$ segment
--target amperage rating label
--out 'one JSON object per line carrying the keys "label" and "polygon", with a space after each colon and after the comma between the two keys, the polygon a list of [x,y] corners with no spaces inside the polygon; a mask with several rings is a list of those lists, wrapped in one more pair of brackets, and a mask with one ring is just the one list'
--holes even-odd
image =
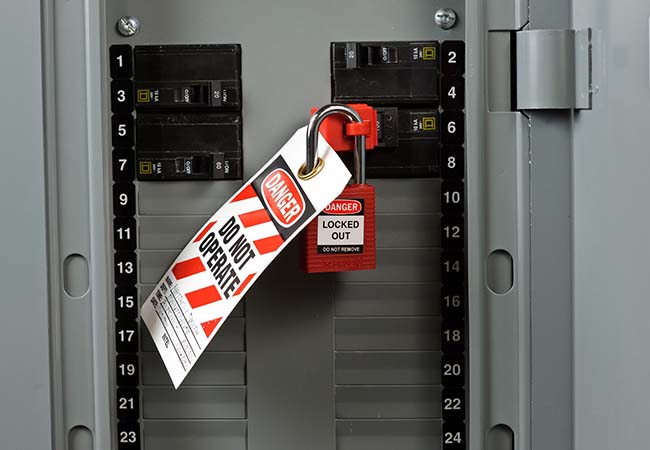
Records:
{"label": "amperage rating label", "polygon": [[143,305],[140,313],[155,342],[175,387],[179,386],[208,344],[243,297],[270,263],[307,224],[339,195],[352,176],[325,140],[320,135],[318,152],[325,163],[321,173],[306,182],[296,176],[305,158],[306,127],[299,130],[271,160],[224,205],[202,227],[176,259]]}
{"label": "amperage rating label", "polygon": [[317,239],[318,253],[323,254],[354,254],[363,253],[364,235],[364,199],[342,199],[338,198],[328,205],[318,217],[318,228]]}

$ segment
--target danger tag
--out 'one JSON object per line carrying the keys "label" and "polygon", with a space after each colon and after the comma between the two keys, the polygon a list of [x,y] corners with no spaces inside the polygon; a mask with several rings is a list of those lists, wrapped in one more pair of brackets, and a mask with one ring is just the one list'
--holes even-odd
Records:
{"label": "danger tag", "polygon": [[318,253],[323,254],[354,254],[363,253],[364,235],[364,199],[344,199],[338,198],[326,207],[318,217],[318,226],[317,239]]}
{"label": "danger tag", "polygon": [[206,222],[175,260],[142,306],[141,316],[151,334],[175,387],[178,388],[203,351],[237,305],[261,274],[298,233],[344,189],[351,175],[337,155],[320,135],[318,153],[324,161],[324,168],[315,178],[305,181],[296,175],[305,158],[306,127],[297,131],[278,153]]}

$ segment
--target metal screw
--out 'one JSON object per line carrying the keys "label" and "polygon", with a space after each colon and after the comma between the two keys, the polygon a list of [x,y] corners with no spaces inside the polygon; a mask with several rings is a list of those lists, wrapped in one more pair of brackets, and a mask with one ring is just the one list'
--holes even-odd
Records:
{"label": "metal screw", "polygon": [[435,16],[435,21],[438,26],[444,30],[451,29],[455,25],[457,18],[457,14],[453,9],[447,8],[443,8],[436,11]]}
{"label": "metal screw", "polygon": [[118,31],[121,35],[126,37],[130,37],[134,35],[139,31],[140,27],[140,23],[139,19],[133,16],[122,16],[117,22],[116,27]]}

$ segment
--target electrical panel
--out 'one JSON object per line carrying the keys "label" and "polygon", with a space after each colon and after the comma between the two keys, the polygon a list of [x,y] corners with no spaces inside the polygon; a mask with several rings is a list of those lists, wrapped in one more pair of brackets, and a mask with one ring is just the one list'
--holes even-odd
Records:
{"label": "electrical panel", "polygon": [[[608,346],[599,325],[623,329],[631,315],[614,320],[605,298],[593,309],[593,271],[580,270],[580,263],[598,263],[598,237],[619,235],[610,224],[590,233],[575,233],[575,224],[600,223],[604,206],[622,212],[636,190],[597,179],[612,158],[611,143],[624,136],[626,149],[643,149],[643,133],[616,135],[611,127],[611,111],[626,111],[630,128],[642,130],[648,114],[639,94],[647,87],[647,48],[629,36],[648,36],[645,22],[571,0],[492,1],[306,0],[117,1],[107,0],[67,1],[64,8],[14,0],[6,10],[7,36],[21,36],[22,52],[8,39],[0,41],[11,55],[4,124],[8,141],[8,167],[44,167],[37,178],[6,170],[9,205],[18,212],[44,211],[48,214],[7,216],[7,245],[19,263],[7,266],[9,306],[7,317],[27,317],[31,326],[22,346],[7,345],[8,405],[29,404],[32,408],[5,408],[0,433],[11,448],[139,450],[450,450],[586,448],[609,442],[589,419],[595,404],[604,411],[621,389],[596,390],[616,376],[615,369],[599,371],[589,383],[575,384],[575,374],[595,373],[587,350]],[[309,275],[301,269],[299,245],[288,245],[227,318],[178,390],[172,383],[139,310],[169,266],[215,210],[241,188],[244,177],[257,171],[309,118],[310,110],[330,102],[371,105],[374,148],[366,152],[368,181],[375,189],[376,270]],[[648,153],[630,150],[618,176],[641,181]],[[186,329],[181,317],[168,330],[164,318],[182,303],[157,311],[167,339],[178,342]],[[633,447],[644,439],[629,426],[615,436],[621,448]],[[643,408],[631,403],[624,420],[643,422]],[[0,336],[7,344],[21,328],[19,321]],[[249,226],[272,226],[255,210]],[[368,123],[342,128],[351,134],[368,132]],[[614,263],[600,264],[601,273],[623,273]],[[643,379],[621,392],[628,396],[642,391]],[[638,18],[650,6],[636,0]],[[193,349],[175,346],[179,359]],[[611,58],[622,47],[629,58]],[[605,95],[609,86],[617,86],[617,96]],[[352,167],[352,151],[340,155]],[[607,250],[630,247],[614,242]]]}
{"label": "electrical panel", "polygon": [[[422,372],[416,375],[439,384],[417,387],[433,417],[439,417],[440,448],[444,450],[466,450],[467,359],[465,230],[464,91],[462,41],[397,42],[391,41],[380,43],[331,43],[332,95],[334,102],[366,103],[376,109],[378,145],[366,153],[368,177],[393,179],[373,182],[379,186],[378,269],[352,277],[373,292],[379,276],[388,292],[399,286],[417,287],[422,311],[437,311],[435,318],[388,319],[400,314],[400,308],[385,311],[386,316],[361,322],[343,306],[337,318],[334,369],[338,374],[348,362],[350,349],[359,349],[359,383],[372,385],[362,361],[376,357],[364,351],[392,350],[395,360],[385,360],[388,367],[405,357],[431,358],[439,373]],[[218,206],[209,196],[201,203],[204,193],[213,191],[219,183],[200,188],[208,181],[241,179],[243,168],[241,53],[247,50],[238,45],[201,45],[129,46],[120,45],[110,48],[113,163],[113,204],[114,280],[116,415],[119,450],[143,449],[142,437],[156,432],[150,419],[158,417],[159,410],[152,410],[151,339],[138,318],[138,305],[158,275],[160,254],[172,256],[177,252],[166,250],[184,243],[167,244],[167,236],[182,236],[195,230],[187,224],[199,225],[202,214],[193,219],[182,211],[206,214]],[[385,233],[405,214],[413,218],[415,227],[429,224],[431,231],[393,248]],[[395,344],[387,340],[391,327],[412,326],[424,320],[429,324],[427,343],[421,342]],[[420,196],[421,204],[414,208],[406,205],[403,213],[386,215],[387,181],[394,190]],[[374,344],[356,343],[345,327],[354,323],[363,330],[377,321],[386,321],[387,335]],[[408,259],[414,249],[428,271],[419,275],[386,271],[390,258]],[[337,408],[345,408],[356,395],[365,398],[372,393],[336,375]],[[410,382],[384,374],[383,387],[375,389],[380,398],[393,390],[411,392]],[[365,405],[360,412],[337,412],[336,421],[341,428],[350,419],[366,418]],[[187,388],[172,394],[158,387],[171,400],[186,401]],[[259,329],[250,329],[250,339],[235,348],[241,351],[255,342]],[[414,190],[417,185],[439,193],[436,199]],[[250,311],[235,315],[231,323],[244,320]],[[160,181],[194,182],[177,189],[175,184]],[[229,339],[228,326],[215,339]],[[384,405],[386,415],[403,413]],[[200,367],[211,357],[209,351],[196,365]],[[189,188],[198,194],[191,196],[180,194]],[[351,162],[352,151],[339,154]],[[259,376],[248,371],[250,384]],[[214,389],[195,386],[190,376],[188,383],[195,389]],[[167,193],[156,208],[161,191]],[[402,211],[402,207],[390,206],[388,210]],[[345,291],[347,283],[335,281]],[[183,418],[183,412],[168,416]],[[382,420],[372,426],[384,427]],[[417,242],[421,247],[410,249]]]}
{"label": "electrical panel", "polygon": [[[194,435],[207,432],[206,443],[236,450],[268,447],[270,437],[260,423],[271,423],[268,408],[277,408],[278,428],[299,420],[276,400],[266,398],[268,379],[282,396],[300,395],[299,410],[322,418],[308,423],[316,435],[330,436],[329,425],[336,429],[330,450],[378,448],[374,437],[386,433],[395,448],[467,450],[468,352],[466,265],[464,83],[463,41],[446,40],[400,40],[341,42],[318,38],[319,51],[306,52],[299,60],[304,72],[311,74],[330,66],[330,84],[307,81],[308,92],[297,92],[306,75],[296,73],[286,53],[271,55],[252,43],[220,44],[153,45],[149,42],[111,46],[113,223],[115,427],[118,450],[167,449],[174,445],[201,448]],[[239,186],[243,172],[257,169],[243,158],[244,122],[252,144],[246,152],[258,152],[270,134],[283,143],[295,122],[305,124],[319,92],[343,104],[367,104],[377,111],[377,147],[366,152],[367,174],[377,193],[377,270],[306,277],[297,267],[287,271],[280,257],[275,274],[260,282],[220,331],[179,390],[172,390],[149,333],[138,316],[139,304],[146,299],[165,268],[209,214]],[[296,324],[316,316],[308,331],[293,336],[287,313]],[[318,368],[319,376],[301,377],[311,364]],[[296,375],[304,385],[297,393],[289,381]],[[281,100],[268,101],[283,80]],[[303,284],[314,288],[296,297],[292,292]],[[353,152],[340,152],[340,156],[352,165]],[[289,291],[272,302],[279,285]],[[247,72],[252,69],[250,80],[242,77],[242,56]],[[290,106],[298,101],[307,104],[301,109]],[[283,334],[291,341],[276,345]],[[331,311],[313,312],[327,304]],[[282,433],[299,433],[293,426]],[[276,331],[273,323],[286,323]],[[319,405],[308,403],[321,397]]]}

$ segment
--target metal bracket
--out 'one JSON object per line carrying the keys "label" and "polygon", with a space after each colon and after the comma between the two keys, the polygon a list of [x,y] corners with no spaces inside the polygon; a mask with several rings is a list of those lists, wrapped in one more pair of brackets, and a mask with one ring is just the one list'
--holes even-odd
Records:
{"label": "metal bracket", "polygon": [[543,30],[521,31],[516,33],[516,71],[517,93],[516,106],[518,110],[541,109],[591,109],[592,101],[591,75],[592,71],[591,50],[591,28],[581,30]]}

